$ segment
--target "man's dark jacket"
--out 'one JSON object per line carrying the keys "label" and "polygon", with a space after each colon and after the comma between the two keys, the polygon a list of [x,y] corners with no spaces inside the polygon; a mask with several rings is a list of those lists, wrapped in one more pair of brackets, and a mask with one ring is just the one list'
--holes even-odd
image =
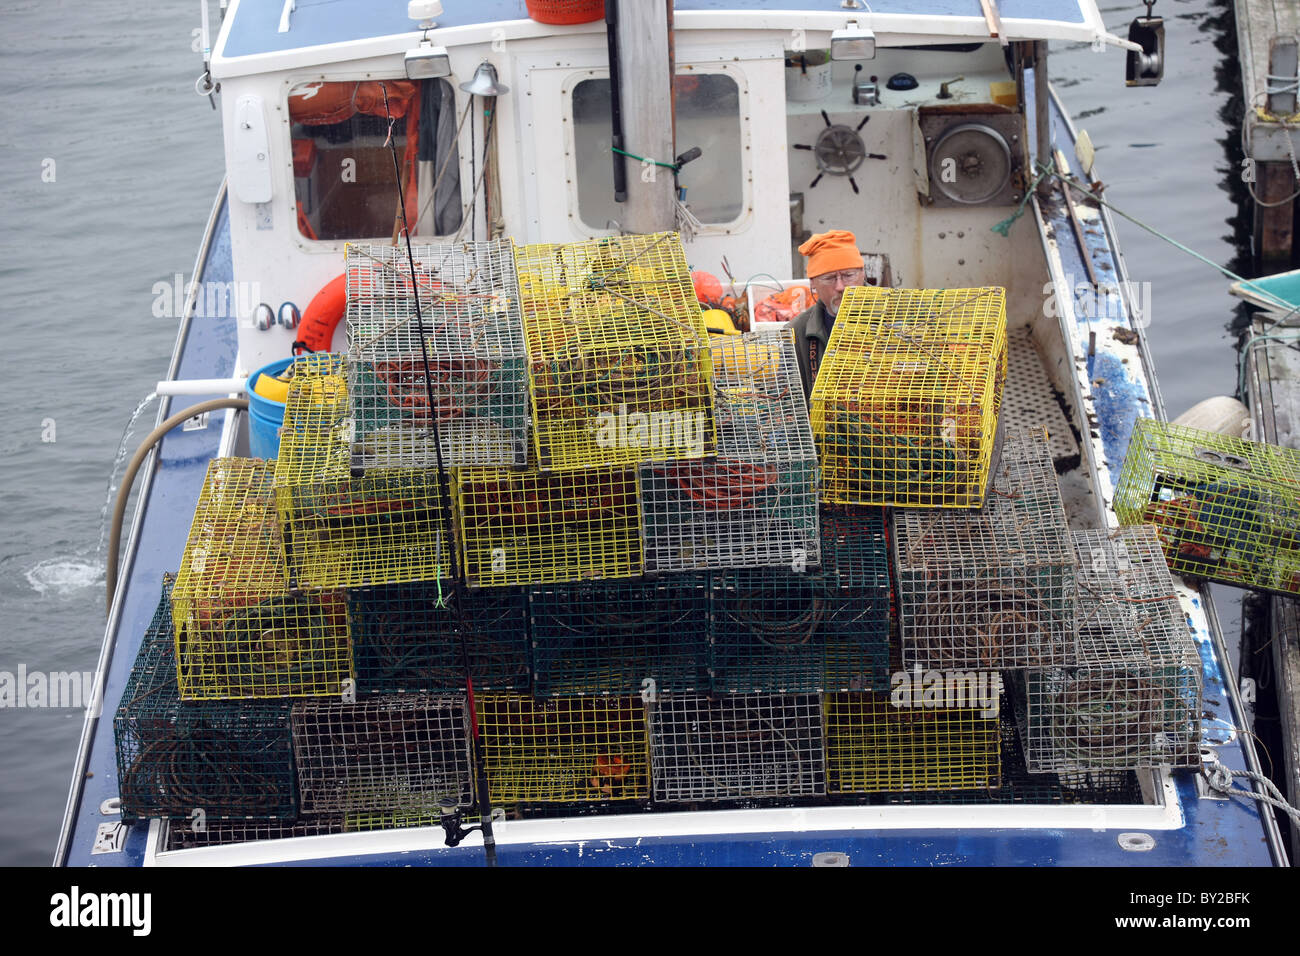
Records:
{"label": "man's dark jacket", "polygon": [[814,379],[811,371],[809,351],[809,339],[817,342],[817,354],[819,365],[825,361],[826,349],[833,322],[826,313],[823,305],[819,301],[791,320],[791,327],[794,332],[799,368],[806,399],[810,397]]}

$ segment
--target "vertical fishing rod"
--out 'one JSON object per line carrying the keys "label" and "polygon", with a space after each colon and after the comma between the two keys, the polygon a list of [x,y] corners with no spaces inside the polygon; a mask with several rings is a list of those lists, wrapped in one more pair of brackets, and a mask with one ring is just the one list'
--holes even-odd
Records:
{"label": "vertical fishing rod", "polygon": [[428,401],[439,487],[439,501],[449,539],[448,547],[453,599],[453,625],[457,636],[464,673],[470,722],[474,743],[475,765],[478,802],[487,867],[497,866],[495,839],[493,835],[485,760],[481,744],[471,672],[464,634],[463,604],[460,586],[460,572],[454,532],[448,482],[442,454],[439,423],[433,394],[431,370],[420,303],[419,289],[406,210],[406,197],[402,187],[400,166],[393,137],[394,119],[390,111],[386,85],[381,81],[388,127],[387,144],[393,161],[400,213],[416,310],[416,322],[425,377],[426,396]]}

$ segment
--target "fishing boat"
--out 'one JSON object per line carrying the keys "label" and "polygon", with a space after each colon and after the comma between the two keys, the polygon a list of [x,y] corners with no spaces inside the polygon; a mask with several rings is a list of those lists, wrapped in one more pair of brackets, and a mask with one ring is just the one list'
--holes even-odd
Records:
{"label": "fishing boat", "polygon": [[[516,249],[674,232],[692,269],[725,274],[742,326],[768,295],[807,285],[797,247],[813,232],[853,231],[878,290],[1003,290],[1006,320],[1001,432],[1043,434],[1070,532],[1110,533],[1118,474],[1138,419],[1166,417],[1135,296],[1108,210],[1095,202],[1093,158],[1047,81],[1049,41],[1090,44],[1118,87],[1158,82],[1164,43],[1159,17],[1138,17],[1127,39],[1110,35],[1093,0],[830,0],[614,2],[574,15],[585,3],[337,1],[229,0],[197,88],[219,104],[227,170],[203,233],[171,363],[160,385],[159,425],[181,417],[141,459],[138,506],[128,530],[98,666],[102,687],[87,713],[55,863],[99,867],[278,864],[482,865],[487,824],[501,865],[1284,865],[1276,823],[1244,788],[1229,795],[1210,785],[1210,770],[1260,771],[1209,588],[1172,579],[1194,651],[1193,736],[1180,753],[1117,764],[1037,765],[1012,704],[1027,692],[1013,679],[959,750],[996,754],[995,773],[943,775],[941,755],[875,747],[890,785],[854,788],[843,742],[858,707],[851,698],[705,674],[698,712],[639,684],[618,704],[652,763],[633,792],[624,756],[597,752],[565,798],[539,798],[523,784],[477,820],[473,761],[483,744],[457,737],[465,792],[435,807],[334,803],[304,775],[305,742],[295,735],[300,803],[291,814],[125,813],[115,722],[146,644],[171,626],[159,597],[164,577],[182,568],[195,511],[214,460],[252,459],[275,429],[239,407],[185,414],[199,402],[240,396],[249,375],[286,366],[308,337],[320,353],[346,353],[350,263],[393,247],[389,273],[424,282],[399,239],[404,227],[418,246],[513,242]],[[456,698],[448,727],[497,721],[509,731],[614,704],[543,679],[537,653],[523,667],[537,696]],[[366,718],[366,697],[301,698],[294,706],[295,733],[311,722],[311,745],[346,763],[337,708],[352,707],[348,735],[401,731],[392,710]],[[737,783],[719,777],[772,734],[801,760],[797,782],[775,757]],[[670,780],[677,745],[697,764],[710,745],[713,762],[685,783]],[[682,629],[688,617],[659,617],[659,627]],[[530,592],[535,614],[549,596],[544,586]],[[231,713],[266,701],[227,700]],[[503,717],[506,699],[532,703]],[[507,771],[487,760],[495,788]],[[396,711],[424,699],[407,693]],[[908,533],[896,514],[891,535]]]}

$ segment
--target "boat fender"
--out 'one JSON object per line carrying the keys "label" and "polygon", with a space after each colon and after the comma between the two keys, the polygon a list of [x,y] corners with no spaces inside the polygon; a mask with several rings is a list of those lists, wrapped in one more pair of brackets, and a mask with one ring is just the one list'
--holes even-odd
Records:
{"label": "boat fender", "polygon": [[302,316],[300,339],[292,344],[295,354],[304,348],[312,352],[322,352],[330,350],[336,329],[345,312],[347,299],[346,274],[341,274],[324,286],[309,303]]}
{"label": "boat fender", "polygon": [[1201,430],[1241,438],[1248,437],[1251,421],[1249,409],[1234,397],[1221,395],[1208,398],[1198,403],[1174,419],[1174,424],[1187,426]]}

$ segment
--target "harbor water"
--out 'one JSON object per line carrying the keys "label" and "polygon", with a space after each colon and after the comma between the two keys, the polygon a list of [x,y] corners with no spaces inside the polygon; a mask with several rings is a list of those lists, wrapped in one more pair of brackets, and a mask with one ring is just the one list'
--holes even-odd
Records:
{"label": "harbor water", "polygon": [[[0,864],[47,865],[53,854],[83,719],[85,675],[94,670],[104,629],[103,508],[126,422],[167,368],[179,317],[176,312],[223,169],[220,117],[193,88],[201,68],[198,3],[46,0],[0,4],[7,50],[0,62],[0,317],[6,355],[0,440]],[[1220,263],[1231,263],[1242,254],[1227,141],[1236,135],[1229,106],[1236,65],[1223,35],[1232,11],[1224,0],[1162,0],[1155,11],[1168,19],[1169,54],[1164,83],[1157,88],[1125,89],[1122,52],[1054,44],[1050,71],[1067,108],[1098,146],[1098,171],[1111,202]],[[1123,220],[1119,227],[1131,276],[1151,305],[1150,340],[1165,401],[1171,418],[1203,398],[1237,389],[1231,302],[1222,276]],[[1122,36],[1141,6],[1104,6],[1107,27]],[[1238,594],[1222,588],[1219,609],[1231,641],[1236,639]],[[122,453],[128,456],[152,424],[157,405],[146,405]]]}

